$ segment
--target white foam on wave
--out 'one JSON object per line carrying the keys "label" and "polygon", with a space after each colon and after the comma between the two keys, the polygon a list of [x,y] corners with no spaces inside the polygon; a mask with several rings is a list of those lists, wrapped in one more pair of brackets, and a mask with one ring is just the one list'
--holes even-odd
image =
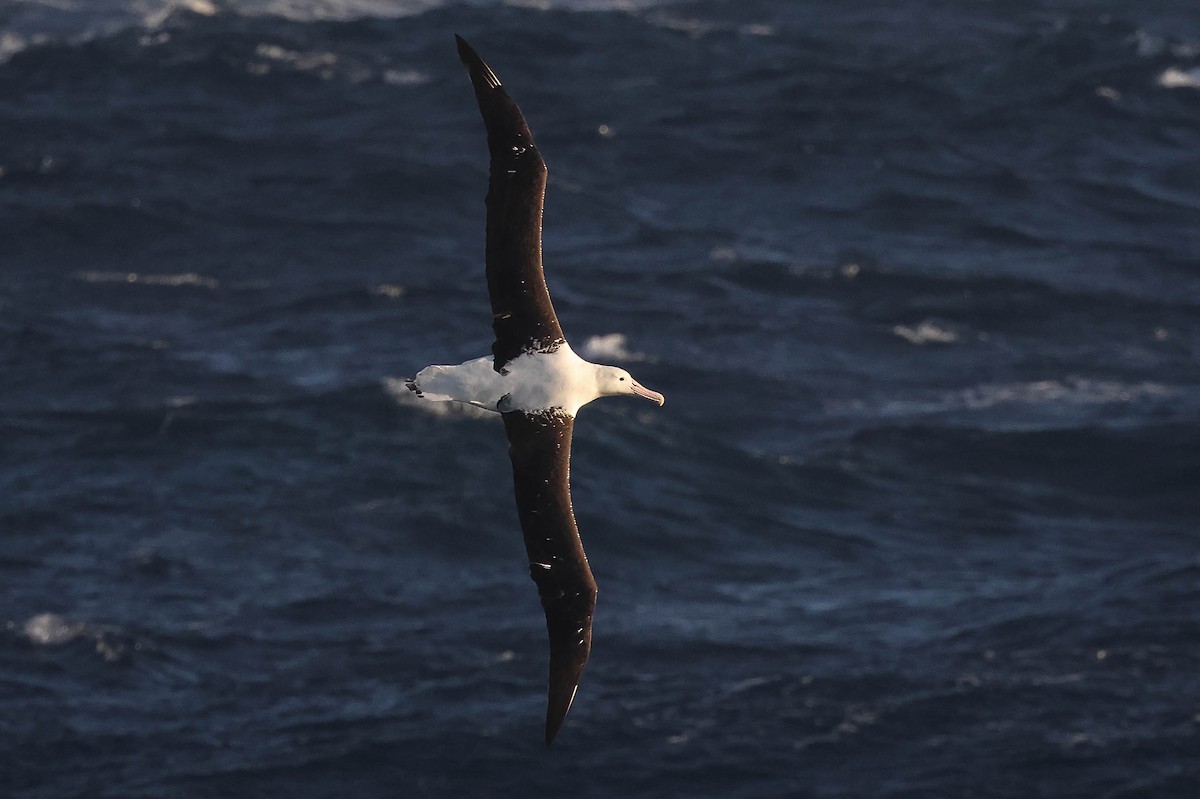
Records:
{"label": "white foam on wave", "polygon": [[372,289],[372,294],[385,297],[392,300],[398,299],[404,296],[405,290],[404,286],[396,284],[380,284]]}
{"label": "white foam on wave", "polygon": [[415,69],[385,69],[382,74],[382,78],[385,83],[396,86],[413,86],[423,84],[429,82],[429,77],[427,74]]}
{"label": "white foam on wave", "polygon": [[277,45],[263,43],[256,46],[255,53],[259,57],[288,64],[302,70],[309,70],[322,67],[332,66],[338,62],[338,58],[335,54],[325,51],[302,52],[287,49]]}
{"label": "white foam on wave", "polygon": [[[298,22],[323,21],[344,21],[363,18],[396,19],[414,16],[454,4],[458,0],[108,0],[104,2],[89,0],[20,0],[5,16],[4,29],[0,34],[0,66],[26,48],[53,41],[82,42],[134,27],[144,28],[151,33],[140,40],[144,46],[158,45],[170,40],[157,35],[173,14],[181,11],[209,17],[225,14],[245,16],[272,16]],[[543,10],[636,12],[672,4],[670,0],[508,0],[507,5],[530,7]],[[407,86],[424,80],[413,80],[413,74],[400,71],[384,77]],[[747,30],[754,35],[765,35],[763,26],[750,25]]]}
{"label": "white foam on wave", "polygon": [[16,33],[9,31],[4,31],[0,33],[0,63],[3,63],[14,55],[27,47],[28,43],[24,37]]}
{"label": "white foam on wave", "polygon": [[604,335],[591,336],[584,341],[581,350],[585,358],[599,360],[610,360],[632,362],[651,360],[647,355],[629,349],[627,340],[625,335],[620,333],[613,333]]}
{"label": "white foam on wave", "polygon": [[825,411],[831,415],[908,417],[959,412],[978,412],[1025,408],[1038,413],[1049,412],[1066,407],[1111,407],[1143,402],[1165,401],[1179,396],[1181,390],[1172,386],[1155,382],[1126,383],[1122,381],[1064,378],[1011,383],[982,384],[959,390],[913,398],[862,399],[832,402],[826,405]]}
{"label": "white foam on wave", "polygon": [[[326,51],[299,51],[268,43],[261,43],[255,48],[254,55],[257,60],[249,63],[246,68],[251,74],[260,76],[271,72],[274,67],[281,67],[300,72],[314,73],[324,80],[329,80],[335,77],[339,59],[336,54]],[[347,76],[353,82],[360,82],[370,77],[370,70],[352,69]]]}
{"label": "white foam on wave", "polygon": [[1157,83],[1164,88],[1183,88],[1200,89],[1200,66],[1186,71],[1173,67],[1167,69],[1158,76]]}
{"label": "white foam on wave", "polygon": [[[455,4],[458,0],[241,0],[236,7],[239,13],[278,16],[297,21],[332,20],[344,20],[367,17],[382,18],[395,18],[411,16]],[[611,10],[628,11],[666,5],[665,0],[506,0],[505,5],[546,11],[555,10],[594,11]]]}
{"label": "white foam on wave", "polygon": [[[345,20],[368,17],[377,18],[397,18],[411,16],[457,4],[459,0],[241,0],[236,5],[237,13],[278,16],[296,21]],[[505,5],[538,10],[597,11],[611,10],[630,11],[670,4],[661,0],[506,0]]]}
{"label": "white foam on wave", "polygon": [[[735,32],[746,36],[759,37],[771,37],[776,35],[776,28],[771,24],[751,21],[734,24],[704,19],[682,16],[661,10],[651,12],[646,16],[647,22],[657,27],[686,34],[692,38],[699,38],[715,32]],[[658,6],[669,5],[663,3],[646,3],[642,6]]]}
{"label": "white foam on wave", "polygon": [[54,41],[81,42],[133,27],[158,28],[173,13],[181,9],[210,17],[220,12],[220,6],[212,0],[112,0],[108,2],[93,2],[89,0],[22,0],[11,9],[4,20],[6,30],[0,34],[0,65],[17,53],[30,47]]}
{"label": "white foam on wave", "polygon": [[214,16],[219,12],[219,8],[210,0],[169,0],[161,3],[161,7],[142,13],[142,24],[150,28],[158,27],[172,13],[178,10],[183,10],[204,16]]}
{"label": "white foam on wave", "polygon": [[276,44],[264,42],[257,45],[251,58],[246,65],[247,72],[254,76],[263,76],[277,70],[301,72],[313,74],[326,81],[341,79],[355,84],[378,78],[391,85],[398,86],[412,86],[428,83],[428,74],[415,69],[386,68],[381,70],[355,62],[353,58],[342,58],[338,54],[325,50],[302,51],[290,49]]}
{"label": "white foam on wave", "polygon": [[[279,16],[296,21],[331,20],[346,20],[366,17],[379,18],[397,18],[411,16],[456,4],[459,0],[243,0],[236,5],[239,13]],[[671,4],[671,0],[506,0],[505,5],[544,11],[619,11],[626,12],[650,9]]]}
{"label": "white foam on wave", "polygon": [[952,396],[964,407],[975,410],[986,409],[1007,404],[1041,405],[1045,404],[1100,405],[1123,404],[1150,399],[1164,399],[1175,395],[1177,390],[1160,383],[1146,382],[1131,384],[1114,381],[1083,379],[1048,380],[1011,384],[1001,384],[977,386]]}
{"label": "white foam on wave", "polygon": [[926,319],[914,327],[902,325],[893,326],[892,332],[912,344],[923,345],[932,343],[947,344],[957,342],[960,336],[952,330],[939,326],[931,320]]}
{"label": "white foam on wave", "polygon": [[[85,622],[68,619],[58,614],[48,612],[35,615],[26,620],[21,628],[21,634],[36,646],[56,647],[65,645],[77,640],[91,640],[94,644],[96,653],[109,662],[116,662],[124,659],[128,648],[117,628],[106,626],[92,625]],[[133,649],[140,649],[140,645],[135,644]]]}
{"label": "white foam on wave", "polygon": [[172,274],[147,274],[134,272],[80,271],[72,274],[74,279],[90,283],[119,283],[161,286],[190,286],[214,289],[220,285],[218,280],[192,272]]}
{"label": "white foam on wave", "polygon": [[34,644],[48,646],[56,646],[68,643],[78,637],[86,631],[87,626],[84,622],[69,621],[60,615],[52,613],[42,613],[29,618],[22,627],[22,631],[26,638]]}
{"label": "white foam on wave", "polygon": [[394,18],[410,16],[446,5],[442,0],[249,0],[239,5],[239,11],[252,14],[277,16],[296,21],[335,20],[346,20],[365,17]]}
{"label": "white foam on wave", "polygon": [[[411,16],[446,4],[445,0],[236,0],[110,0],[106,3],[87,0],[22,0],[4,19],[5,30],[0,35],[0,65],[28,47],[54,41],[83,42],[137,26],[156,33],[176,12],[186,12],[209,17],[230,13],[253,16],[278,16],[297,21],[331,19],[336,20],[372,16],[391,18]],[[144,46],[161,44],[168,40],[155,36],[145,36],[141,41]]]}

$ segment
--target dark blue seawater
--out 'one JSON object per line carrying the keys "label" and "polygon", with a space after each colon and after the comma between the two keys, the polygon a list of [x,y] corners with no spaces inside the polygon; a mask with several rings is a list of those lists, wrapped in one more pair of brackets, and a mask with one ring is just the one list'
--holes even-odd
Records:
{"label": "dark blue seawater", "polygon": [[[0,16],[0,797],[1196,797],[1200,771],[1200,12],[1194,0],[951,2],[469,2],[354,0],[7,2]],[[483,272],[484,130],[452,40],[458,31],[491,62],[527,113],[551,170],[545,237],[548,278],[566,332],[581,353],[622,365],[669,398],[665,407],[610,399],[584,409],[576,432],[574,505],[600,589],[593,656],[572,714],[552,750],[541,746],[547,644],[542,614],[525,565],[499,420],[395,397],[390,379],[486,353],[491,341]]]}

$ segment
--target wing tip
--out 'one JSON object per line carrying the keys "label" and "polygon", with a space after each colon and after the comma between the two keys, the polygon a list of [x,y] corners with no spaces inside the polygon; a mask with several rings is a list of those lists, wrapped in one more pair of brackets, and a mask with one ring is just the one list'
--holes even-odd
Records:
{"label": "wing tip", "polygon": [[563,725],[576,697],[583,672],[590,656],[591,644],[591,616],[589,612],[588,619],[578,623],[582,625],[571,638],[569,643],[552,640],[547,691],[547,707],[545,733],[545,744],[549,747]]}
{"label": "wing tip", "polygon": [[492,70],[466,41],[465,39],[456,33],[455,38],[460,59],[467,68],[473,82],[478,86],[481,79],[490,89],[497,89],[501,87],[501,82]]}
{"label": "wing tip", "polygon": [[545,746],[550,747],[565,721],[566,717],[572,706],[577,692],[583,664],[580,664],[577,671],[569,676],[569,680],[563,680],[556,686],[552,676],[549,692],[545,730]]}

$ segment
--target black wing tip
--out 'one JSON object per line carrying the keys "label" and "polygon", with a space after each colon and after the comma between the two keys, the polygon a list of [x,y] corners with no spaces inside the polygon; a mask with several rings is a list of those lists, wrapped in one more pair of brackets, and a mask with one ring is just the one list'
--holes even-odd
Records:
{"label": "black wing tip", "polygon": [[[591,611],[585,620],[570,623],[573,628],[575,624],[581,625],[578,630],[570,630],[574,634],[565,640],[551,631],[551,650],[549,668],[545,741],[547,748],[553,742],[573,705],[584,670],[590,657],[592,633]],[[594,609],[594,593],[591,593],[590,607]]]}
{"label": "black wing tip", "polygon": [[464,64],[470,65],[474,61],[480,60],[478,56],[470,45],[466,41],[463,37],[456,33],[455,39],[459,55]]}
{"label": "black wing tip", "polygon": [[578,663],[562,664],[552,663],[548,692],[548,699],[545,732],[545,745],[549,748],[563,725],[566,717],[572,706],[586,660]]}
{"label": "black wing tip", "polygon": [[481,79],[488,88],[497,89],[502,85],[499,79],[491,69],[468,43],[460,35],[454,34],[460,59],[467,68],[473,84],[479,89]]}

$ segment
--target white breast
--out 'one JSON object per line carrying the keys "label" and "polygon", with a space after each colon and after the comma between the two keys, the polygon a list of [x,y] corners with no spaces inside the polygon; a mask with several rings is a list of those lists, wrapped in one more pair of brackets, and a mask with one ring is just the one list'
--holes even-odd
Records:
{"label": "white breast", "polygon": [[524,354],[509,363],[505,380],[508,397],[499,410],[518,410],[530,412],[558,409],[573,416],[581,406],[599,397],[594,365],[578,357],[568,344],[564,343],[552,353],[533,352]]}

